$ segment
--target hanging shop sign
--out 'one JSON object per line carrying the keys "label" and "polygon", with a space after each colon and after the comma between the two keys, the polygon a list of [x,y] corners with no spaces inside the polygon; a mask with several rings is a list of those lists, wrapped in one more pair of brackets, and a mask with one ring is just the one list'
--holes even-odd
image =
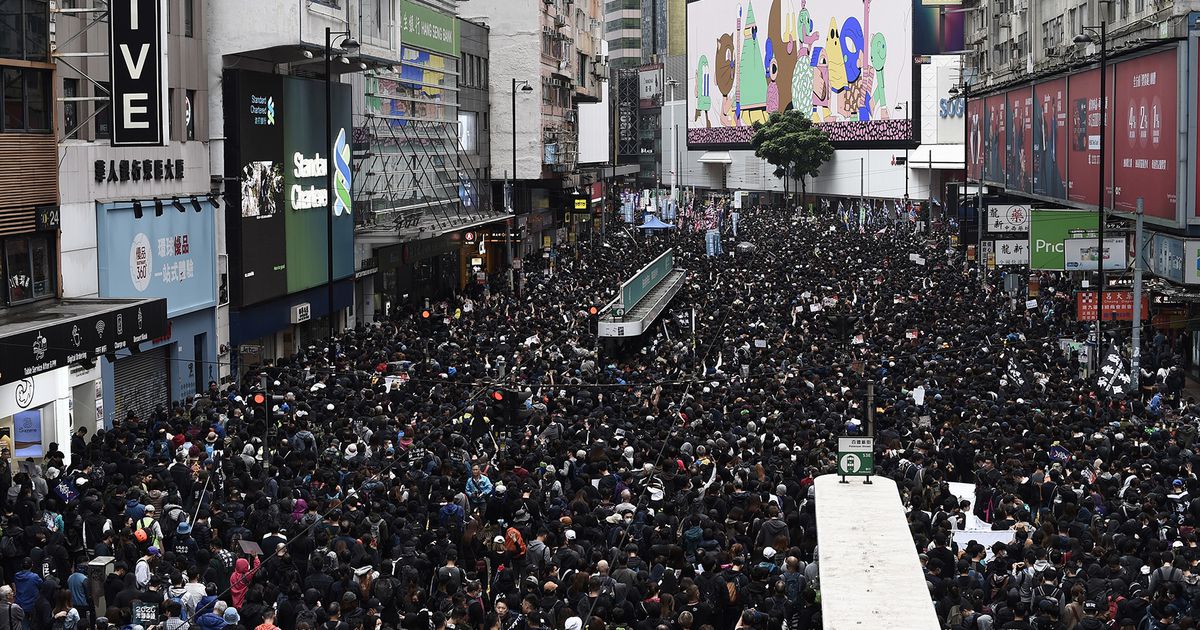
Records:
{"label": "hanging shop sign", "polygon": [[168,139],[166,38],[164,0],[116,0],[109,3],[110,60],[112,129],[111,146],[135,146],[164,145]]}

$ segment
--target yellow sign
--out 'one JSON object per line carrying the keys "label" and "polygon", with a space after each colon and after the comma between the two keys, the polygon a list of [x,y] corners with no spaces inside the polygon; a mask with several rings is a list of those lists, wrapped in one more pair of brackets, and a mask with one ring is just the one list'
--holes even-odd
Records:
{"label": "yellow sign", "polygon": [[548,249],[552,247],[552,240],[551,236],[543,236],[543,248]]}
{"label": "yellow sign", "polygon": [[585,199],[576,199],[574,202],[574,209],[579,210],[584,210],[588,209],[588,201]]}

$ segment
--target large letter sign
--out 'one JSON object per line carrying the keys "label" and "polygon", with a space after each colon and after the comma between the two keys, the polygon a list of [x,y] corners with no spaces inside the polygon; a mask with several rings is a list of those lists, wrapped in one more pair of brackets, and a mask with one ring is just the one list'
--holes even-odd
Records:
{"label": "large letter sign", "polygon": [[167,85],[162,0],[113,0],[110,4],[110,48],[112,139],[112,146],[145,146],[166,144],[168,137],[167,130],[166,93]]}

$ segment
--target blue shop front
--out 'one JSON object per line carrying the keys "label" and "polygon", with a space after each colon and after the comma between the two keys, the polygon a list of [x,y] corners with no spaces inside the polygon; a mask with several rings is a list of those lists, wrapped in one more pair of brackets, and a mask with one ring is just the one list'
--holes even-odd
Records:
{"label": "blue shop front", "polygon": [[164,335],[112,355],[102,364],[104,426],[110,427],[132,415],[146,420],[160,407],[169,412],[172,403],[189,399],[218,379],[216,336],[216,209],[205,195],[168,199],[157,205],[154,199],[97,204],[99,279],[101,297],[159,297],[167,299],[168,328]]}

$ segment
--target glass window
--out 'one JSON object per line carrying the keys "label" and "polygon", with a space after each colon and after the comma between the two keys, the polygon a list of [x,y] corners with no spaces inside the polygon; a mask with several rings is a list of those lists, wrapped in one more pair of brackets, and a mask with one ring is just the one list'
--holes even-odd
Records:
{"label": "glass window", "polygon": [[29,243],[26,238],[8,239],[5,244],[6,270],[10,303],[26,301],[33,298],[31,259],[29,253]]}
{"label": "glass window", "polygon": [[32,131],[47,131],[51,129],[49,101],[49,84],[50,72],[34,71],[25,71],[26,129]]}
{"label": "glass window", "polygon": [[[100,101],[96,101],[96,108],[104,108],[95,117],[96,132],[95,139],[109,139],[111,131],[112,110],[108,102]],[[106,97],[110,96],[110,88],[108,82],[97,82],[98,84],[93,87],[95,97]]]}
{"label": "glass window", "polygon": [[43,237],[37,237],[30,240],[33,298],[49,297],[54,294],[53,287],[54,283],[50,274],[50,254],[48,240]]}
{"label": "glass window", "polygon": [[48,4],[45,0],[25,0],[24,28],[25,38],[24,59],[34,61],[47,61],[49,51],[48,42],[49,35],[48,28],[49,21]]}
{"label": "glass window", "polygon": [[28,236],[7,239],[4,244],[5,269],[8,292],[8,302],[12,304],[39,298],[50,297],[56,294],[52,263],[51,241],[45,236]]}
{"label": "glass window", "polygon": [[12,58],[23,58],[22,49],[22,39],[20,35],[22,26],[22,0],[0,0],[0,56]]}
{"label": "glass window", "polygon": [[8,68],[3,70],[4,112],[4,130],[11,130],[23,129],[25,124],[23,76],[21,69]]}
{"label": "glass window", "polygon": [[196,90],[186,90],[186,98],[184,114],[185,118],[186,139],[190,141],[196,139],[195,113],[196,109]]}
{"label": "glass window", "polygon": [[[76,128],[79,123],[79,101],[64,100],[63,106],[64,120],[64,126],[63,133],[69,134],[67,138],[78,138],[78,131]],[[63,79],[63,95],[64,99],[69,99],[78,97],[79,79]]]}
{"label": "glass window", "polygon": [[174,5],[177,0],[166,0],[168,10],[167,17],[167,30],[169,34],[174,32],[174,28],[173,24],[174,20]]}
{"label": "glass window", "polygon": [[185,37],[194,37],[194,0],[183,0],[183,29]]}
{"label": "glass window", "polygon": [[477,114],[473,112],[460,112],[457,114],[459,126],[459,150],[464,153],[473,154],[477,152]]}

